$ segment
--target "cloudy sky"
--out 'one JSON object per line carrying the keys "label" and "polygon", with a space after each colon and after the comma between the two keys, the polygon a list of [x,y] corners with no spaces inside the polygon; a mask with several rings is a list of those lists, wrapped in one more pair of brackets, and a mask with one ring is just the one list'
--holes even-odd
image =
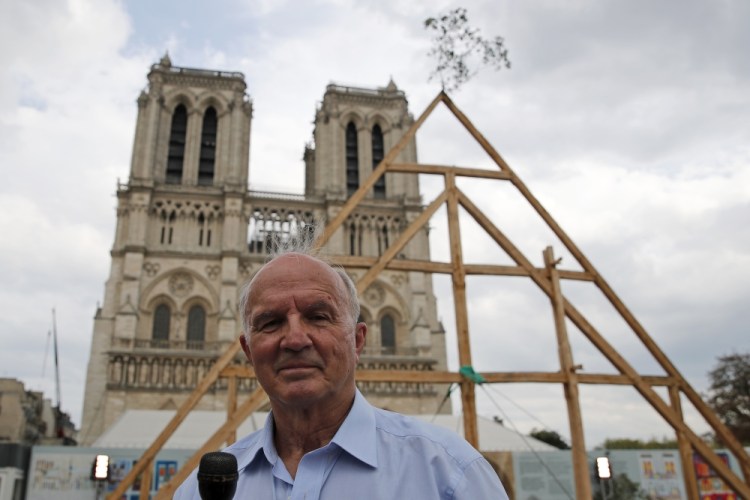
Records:
{"label": "cloudy sky", "polygon": [[[750,59],[750,5],[740,0],[700,1],[525,2],[464,0],[471,21],[486,37],[504,36],[513,69],[481,72],[452,97],[589,258],[692,385],[704,392],[717,356],[749,350],[750,230]],[[176,66],[243,71],[255,109],[251,142],[251,188],[301,193],[303,186],[302,148],[310,140],[315,109],[328,83],[370,87],[385,86],[391,78],[407,93],[412,113],[418,116],[440,88],[428,79],[433,63],[427,56],[431,41],[422,20],[458,6],[448,1],[412,2],[385,0],[252,1],[172,2],[85,0],[0,1],[0,294],[1,377],[15,377],[54,398],[51,358],[44,355],[53,307],[57,310],[63,406],[79,424],[93,316],[109,271],[109,251],[114,235],[116,182],[127,180],[136,114],[135,98],[145,86],[148,69],[167,51]],[[555,370],[558,364],[549,301],[525,279],[469,278],[470,320],[475,368],[488,371]],[[631,388],[582,387],[587,445],[618,436],[647,438],[671,435],[669,428]],[[565,269],[579,267],[508,184],[461,185],[537,266],[544,248],[552,244]],[[501,415],[523,432],[545,425],[569,437],[561,387],[500,384],[487,390],[500,409],[480,390],[479,411],[486,415]],[[490,161],[443,108],[438,110],[418,136],[419,158],[425,162],[492,168]],[[649,375],[663,372],[590,285],[565,282],[562,289],[633,366]],[[463,243],[469,262],[510,262],[467,220]],[[588,372],[615,372],[570,324],[575,359]],[[449,331],[452,368],[457,367],[449,281],[442,277],[435,280],[443,321]],[[446,259],[444,219],[432,221],[434,257]],[[427,202],[439,186],[434,179],[422,179]],[[688,410],[688,421],[701,433],[707,426]]]}

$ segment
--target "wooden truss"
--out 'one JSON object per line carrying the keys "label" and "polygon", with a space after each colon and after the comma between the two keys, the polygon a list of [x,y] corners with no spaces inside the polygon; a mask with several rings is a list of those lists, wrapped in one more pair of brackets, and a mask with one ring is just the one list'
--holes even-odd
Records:
{"label": "wooden truss", "polygon": [[[684,378],[594,267],[502,158],[445,93],[441,91],[326,227],[316,243],[319,248],[326,244],[384,173],[434,174],[444,177],[444,189],[380,257],[337,256],[331,260],[342,266],[367,269],[356,285],[361,294],[384,269],[446,274],[452,278],[460,366],[472,366],[470,349],[466,289],[466,275],[524,276],[530,278],[550,299],[554,316],[560,366],[557,372],[481,372],[487,383],[529,382],[562,384],[568,412],[577,500],[588,500],[592,497],[578,390],[580,384],[628,385],[634,387],[676,432],[686,489],[690,499],[699,499],[692,454],[696,451],[741,497],[750,499],[750,458],[737,440]],[[236,341],[220,358],[118,487],[107,498],[119,499],[141,473],[141,498],[148,498],[155,456],[206,391],[221,377],[228,379],[228,416],[226,421],[156,495],[157,499],[171,498],[177,487],[197,465],[203,454],[235,440],[237,426],[268,400],[260,387],[241,405],[237,406],[237,377],[255,377],[252,367],[231,364],[241,349]],[[544,251],[545,268],[536,268],[455,183],[458,176],[510,182],[541,217],[579,264],[584,271],[559,270],[551,247]],[[435,165],[396,163],[396,159],[439,103],[446,106],[497,165],[498,170],[491,170]],[[604,295],[663,369],[666,376],[640,375],[562,294],[560,279],[591,281]],[[361,381],[382,381],[460,384],[465,437],[474,447],[479,446],[474,382],[456,372],[428,371],[359,370],[356,378]],[[394,259],[443,203],[447,205],[451,263]],[[514,262],[515,266],[467,264],[463,260],[458,212],[460,205]],[[619,374],[577,373],[566,330],[566,318],[580,330],[617,370]],[[681,404],[683,396],[694,406],[738,460],[745,480],[733,473],[722,460],[683,420]],[[655,387],[667,387],[669,396],[668,403],[655,391]]]}

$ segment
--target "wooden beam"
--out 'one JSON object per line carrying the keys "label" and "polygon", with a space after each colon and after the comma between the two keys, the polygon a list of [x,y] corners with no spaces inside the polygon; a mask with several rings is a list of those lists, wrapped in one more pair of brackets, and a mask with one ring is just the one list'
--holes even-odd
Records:
{"label": "wooden beam", "polygon": [[669,375],[679,380],[682,391],[734,455],[737,459],[746,482],[750,482],[750,457],[742,445],[717,416],[705,403],[702,398],[691,386],[643,327],[614,291],[552,217],[541,205],[522,182],[514,175],[512,181],[527,200],[563,243],[584,269],[584,271],[594,277],[594,282],[601,291],[655,359]]}
{"label": "wooden beam", "polygon": [[[227,419],[231,418],[232,414],[237,410],[237,376],[230,376],[227,380]],[[227,438],[227,446],[232,444],[237,440],[236,430],[231,430]]]}
{"label": "wooden beam", "polygon": [[[479,264],[470,264],[466,263],[464,267],[467,275],[485,275],[510,276],[529,277],[530,274],[528,270],[520,266],[497,265]],[[557,270],[558,279],[563,279],[581,281],[593,281],[593,277],[587,273],[579,271],[563,270]],[[537,268],[534,270],[539,273],[546,272],[545,270]]]}
{"label": "wooden beam", "polygon": [[464,114],[458,109],[450,98],[445,93],[442,100],[449,109],[459,121],[475,139],[484,150],[495,162],[501,171],[510,173],[511,172],[510,168],[500,155]]}
{"label": "wooden beam", "polygon": [[[684,433],[677,431],[676,434],[678,443],[678,447],[681,459],[683,476],[683,480],[688,499],[693,500],[700,500],[700,495],[698,489],[697,480],[693,463],[693,451],[691,446]],[[679,389],[676,384],[669,385],[669,395],[671,404],[673,409],[680,419],[683,419],[682,408]]]}
{"label": "wooden beam", "polygon": [[718,417],[714,411],[705,403],[700,395],[678,373],[677,380],[681,391],[715,431],[718,437],[732,452],[737,459],[745,479],[745,481],[750,483],[750,458],[742,445]]}
{"label": "wooden beam", "polygon": [[225,422],[204,444],[198,451],[189,458],[172,478],[156,493],[155,500],[167,500],[171,498],[176,490],[199,464],[200,460],[205,453],[218,450],[227,440],[232,433],[236,433],[237,428],[250,414],[268,401],[268,398],[264,390],[259,386],[239,407]]}
{"label": "wooden beam", "polygon": [[346,202],[339,213],[326,225],[323,232],[316,240],[313,248],[318,249],[325,245],[336,230],[340,227],[343,222],[352,212],[378,180],[386,171],[388,167],[408,144],[413,138],[418,130],[426,119],[432,112],[439,102],[443,99],[444,93],[442,92],[437,95],[420,116],[400,139],[396,145],[392,148],[388,152],[371,174],[351,197]]}
{"label": "wooden beam", "polygon": [[[434,370],[380,370],[358,369],[355,376],[358,381],[395,382],[452,383],[459,383],[463,377],[457,372]],[[565,382],[565,376],[560,372],[480,372],[488,383],[561,383]],[[578,373],[578,381],[582,384],[609,385],[632,385],[630,379],[625,375],[615,374]],[[255,378],[253,367],[234,365],[222,371],[221,376],[226,376],[225,373],[241,378]],[[653,376],[642,376],[643,381],[652,386],[668,386],[675,383],[673,378],[669,377],[651,375]]]}
{"label": "wooden beam", "polygon": [[[589,384],[610,385],[632,385],[632,381],[627,376],[620,374],[596,374],[578,373],[578,377],[579,383]],[[674,379],[667,376],[642,376],[641,378],[643,382],[651,386],[668,386],[674,383]]]}
{"label": "wooden beam", "polygon": [[141,482],[139,492],[139,498],[149,498],[153,476],[154,461],[153,459],[148,462],[141,475]]}
{"label": "wooden beam", "polygon": [[118,485],[113,492],[107,496],[108,500],[118,500],[133,483],[137,476],[143,472],[147,465],[151,463],[156,455],[202,397],[218,378],[219,374],[234,358],[241,348],[238,340],[231,344],[227,349],[217,360],[205,376],[190,395],[180,407],[165,428],[140,458],[130,471]]}
{"label": "wooden beam", "polygon": [[225,378],[234,377],[255,378],[254,368],[248,364],[235,364],[225,367],[220,373],[220,377],[227,377]]}
{"label": "wooden beam", "polygon": [[427,164],[413,163],[391,163],[388,168],[389,172],[424,174],[428,174],[447,175],[449,172],[456,176],[502,180],[510,180],[510,176],[507,172],[475,168]]}
{"label": "wooden beam", "polygon": [[[446,190],[448,194],[447,209],[451,260],[453,267],[452,280],[459,362],[460,367],[468,366],[473,368],[470,345],[466,291],[466,277],[463,260],[459,219],[458,212],[458,193],[455,181],[455,177],[451,172],[445,176]],[[460,384],[463,414],[464,432],[465,439],[476,448],[479,449],[479,442],[477,418],[475,400],[475,385],[473,381],[464,378]]]}
{"label": "wooden beam", "polygon": [[551,287],[551,300],[558,347],[558,354],[561,371],[565,378],[563,385],[567,408],[571,441],[576,496],[577,500],[589,500],[592,496],[582,417],[579,400],[578,379],[565,323],[565,315],[558,273],[552,247],[547,247],[543,253],[546,268],[549,276]]}
{"label": "wooden beam", "polygon": [[[452,267],[450,263],[404,259],[399,258],[392,260],[386,264],[384,269],[400,271],[416,271],[429,273],[448,274],[452,273]],[[334,264],[348,268],[360,268],[367,269],[379,262],[377,257],[351,256],[333,256],[328,259]]]}
{"label": "wooden beam", "polygon": [[423,228],[430,218],[440,206],[447,199],[447,194],[444,190],[432,203],[423,210],[420,214],[399,236],[393,244],[386,249],[386,250],[362,277],[357,281],[357,290],[361,295],[367,288],[396,256],[406,245],[419,230]]}
{"label": "wooden beam", "polygon": [[504,173],[508,172],[512,183],[583,268],[584,272],[592,276],[597,286],[668,375],[679,380],[681,390],[716,432],[719,437],[737,458],[746,481],[750,482],[750,457],[741,444],[702,399],[700,395],[694,390],[627,307],[573,241],[541,204],[522,181],[484,137],[446,95],[442,100]]}
{"label": "wooden beam", "polygon": [[[384,270],[409,271],[415,271],[438,274],[452,274],[453,268],[451,263],[404,259],[392,259],[385,265]],[[529,272],[522,267],[518,266],[487,264],[473,264],[465,263],[464,268],[467,275],[484,275],[530,277]],[[355,256],[333,256],[328,259],[334,264],[349,268],[371,268],[379,259],[375,257]],[[581,271],[563,270],[558,270],[560,279],[583,281],[593,281],[593,276]],[[542,268],[537,272],[545,272]]]}
{"label": "wooden beam", "polygon": [[[695,448],[727,483],[740,494],[750,498],[750,487],[731,471],[711,448],[679,419],[672,410],[664,401],[640,376],[637,372],[601,335],[571,303],[564,298],[565,314],[592,343],[619,371],[630,379],[632,385],[675,430],[683,432]],[[548,277],[541,273],[535,271],[530,262],[515,246],[464,194],[459,192],[459,200],[466,210],[511,257],[515,262],[528,270],[532,279],[547,295],[551,296],[551,287]],[[671,375],[687,385],[678,373]]]}
{"label": "wooden beam", "polygon": [[[740,444],[684,378],[584,255],[495,150],[445,93],[441,92],[431,103],[326,227],[315,244],[316,248],[323,246],[364,198],[379,178],[387,172],[444,175],[448,189],[441,195],[447,203],[452,262],[442,263],[394,258],[397,253],[426,222],[432,214],[410,226],[396,245],[379,259],[347,256],[338,257],[348,267],[370,268],[358,285],[364,291],[383,269],[452,274],[460,363],[471,367],[465,277],[470,274],[530,277],[552,300],[558,332],[564,332],[564,317],[568,318],[615,367],[620,374],[578,373],[572,366],[572,353],[569,360],[561,360],[561,372],[491,372],[482,374],[489,383],[563,383],[567,389],[582,383],[631,385],[674,428],[680,442],[680,452],[686,469],[693,449],[704,457],[722,478],[743,497],[750,498],[750,490],[683,421],[680,398],[681,392],[704,417],[737,458],[746,480],[750,480],[750,458]],[[580,264],[584,271],[564,271],[547,263],[545,269],[534,268],[525,257],[456,186],[454,179],[459,176],[511,181]],[[500,171],[445,166],[393,163],[440,101],[445,104],[495,162]],[[559,279],[593,281],[666,372],[667,376],[641,376],[559,291]],[[153,461],[157,452],[218,376],[229,376],[231,385],[236,383],[235,377],[254,376],[253,368],[229,366],[232,357],[240,348],[236,342],[217,362],[138,463],[108,498],[119,498],[143,469],[153,470]],[[477,445],[474,385],[456,373],[437,371],[359,370],[357,380],[439,383],[459,381],[462,385],[462,399],[467,440]],[[465,264],[461,250],[458,211],[460,203],[512,259],[517,266]],[[229,440],[239,424],[238,414],[246,410],[244,403],[204,447],[220,439]],[[667,404],[652,388],[668,385],[671,405]],[[570,415],[572,401],[577,401],[577,394],[566,393]],[[231,399],[234,391],[230,387],[228,407],[237,406]],[[576,466],[576,485],[582,481]],[[147,470],[144,485],[150,480]],[[565,346],[560,342],[562,354]]]}
{"label": "wooden beam", "polygon": [[559,278],[564,280],[587,281],[593,281],[594,277],[590,273],[583,271],[559,270]]}

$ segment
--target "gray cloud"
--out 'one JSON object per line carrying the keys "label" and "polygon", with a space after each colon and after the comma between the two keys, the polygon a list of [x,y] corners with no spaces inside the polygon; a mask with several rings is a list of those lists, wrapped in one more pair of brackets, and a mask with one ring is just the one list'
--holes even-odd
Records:
{"label": "gray cloud", "polygon": [[[514,65],[510,71],[483,71],[453,98],[581,248],[692,384],[704,391],[707,373],[718,355],[748,348],[746,294],[750,273],[750,233],[745,229],[750,201],[750,138],[748,85],[750,32],[744,26],[750,7],[741,1],[701,2],[493,2],[467,1],[470,18],[487,36],[504,35]],[[424,18],[452,7],[447,3],[404,6],[396,2],[333,2],[308,6],[295,2],[233,2],[195,18],[185,13],[170,24],[152,22],[159,14],[150,3],[86,2],[4,3],[0,7],[0,168],[4,181],[0,193],[0,271],[0,335],[6,348],[2,376],[16,376],[52,395],[49,379],[40,376],[50,308],[57,307],[62,346],[64,405],[78,420],[95,305],[102,297],[114,230],[115,180],[127,178],[138,94],[145,85],[148,68],[168,49],[176,65],[244,71],[255,107],[251,145],[251,186],[301,192],[303,184],[302,147],[310,140],[315,107],[329,82],[366,86],[385,85],[391,77],[407,92],[413,114],[418,115],[439,90],[427,81],[429,40],[421,25]],[[557,362],[549,301],[528,282],[471,278],[469,284],[474,362],[479,370],[554,370]],[[508,185],[477,185],[465,181],[461,186],[537,266],[544,246],[553,245],[565,268],[577,268],[570,256]],[[632,390],[596,388],[582,390],[589,446],[615,435],[648,437],[669,433]],[[495,168],[449,114],[440,109],[417,138],[421,161]],[[659,370],[602,298],[580,284],[564,283],[564,291],[637,368],[650,372]],[[564,435],[568,432],[560,388],[519,385],[497,387]],[[478,262],[510,262],[468,222],[463,231],[467,256]],[[577,359],[590,371],[613,370],[573,327],[569,328]],[[435,279],[443,321],[449,331],[452,364],[456,367],[452,301],[446,278]],[[446,257],[444,221],[434,220],[434,255]],[[523,431],[540,424],[517,410],[512,417]],[[494,405],[480,392],[480,412],[496,415]]]}

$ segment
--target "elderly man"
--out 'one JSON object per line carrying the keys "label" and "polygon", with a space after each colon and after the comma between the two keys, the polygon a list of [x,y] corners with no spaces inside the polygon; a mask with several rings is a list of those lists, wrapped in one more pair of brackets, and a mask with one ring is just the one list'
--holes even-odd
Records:
{"label": "elderly man", "polygon": [[[240,440],[225,450],[237,457],[239,475],[236,498],[281,499],[468,499],[508,499],[498,477],[486,460],[464,440],[453,433],[399,414],[375,408],[366,401],[355,385],[355,370],[367,333],[366,324],[358,323],[359,307],[355,285],[345,273],[308,254],[292,252],[276,256],[258,272],[243,291],[241,303],[245,333],[240,339],[243,349],[270,401],[271,411],[264,428]],[[175,499],[198,499],[197,479],[195,472],[177,491]]]}

